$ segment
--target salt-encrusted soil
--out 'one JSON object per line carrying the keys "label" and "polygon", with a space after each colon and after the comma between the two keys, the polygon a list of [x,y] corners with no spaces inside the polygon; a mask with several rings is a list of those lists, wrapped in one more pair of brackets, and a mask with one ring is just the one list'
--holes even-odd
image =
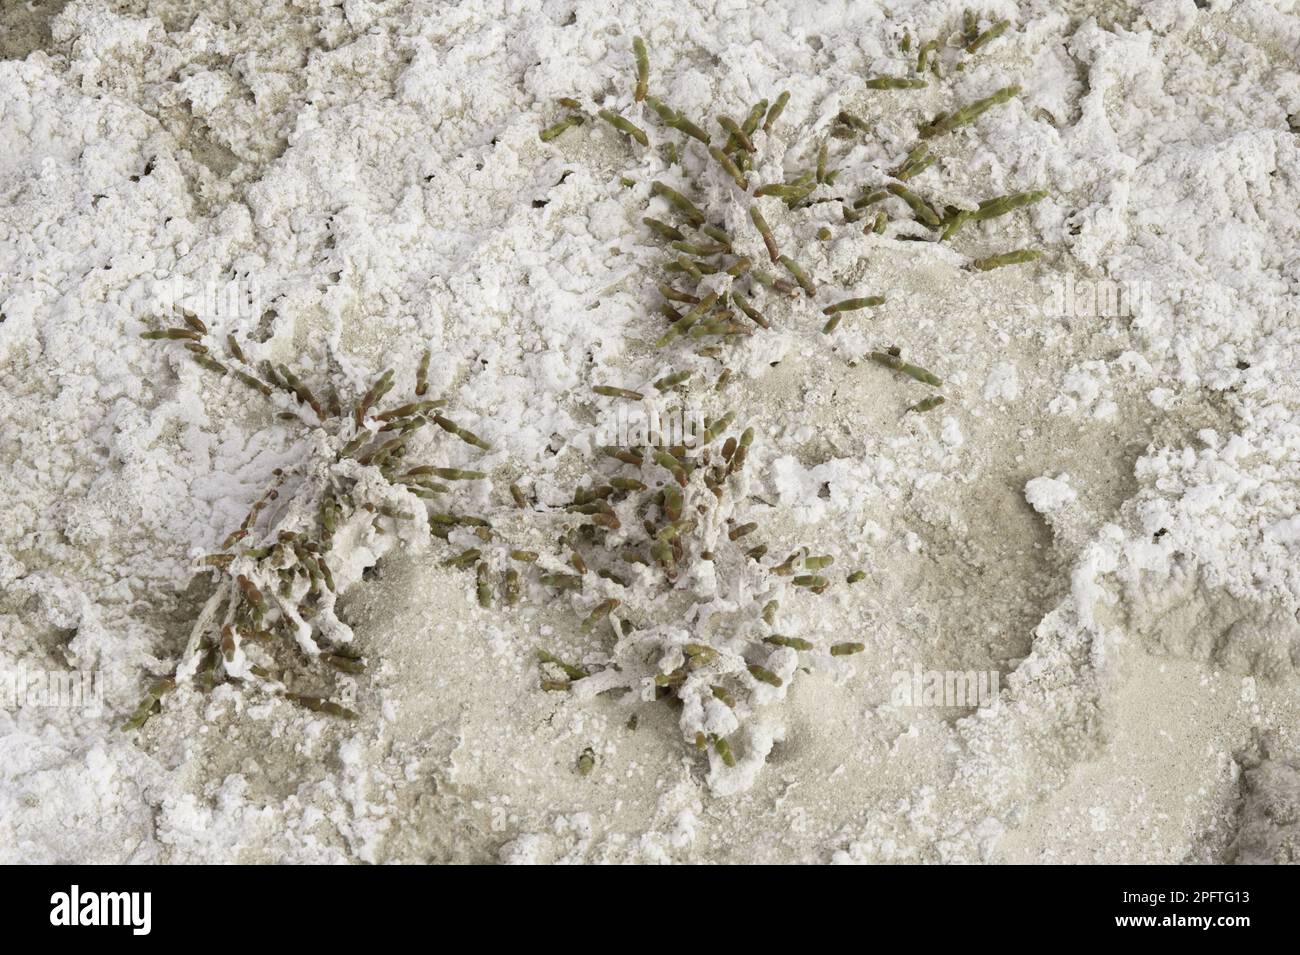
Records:
{"label": "salt-encrusted soil", "polygon": [[[0,855],[7,861],[766,861],[1293,862],[1300,851],[1300,307],[1300,13],[1267,2],[995,3],[984,14],[1013,20],[1007,34],[921,92],[868,91],[864,78],[909,69],[898,41],[958,32],[964,4],[667,3],[289,3],[49,0],[0,14],[0,515],[0,667],[5,672],[80,669],[104,674],[103,712],[16,703],[0,709]],[[431,383],[493,451],[451,447],[449,466],[483,468],[493,479],[457,489],[457,507],[486,516],[511,545],[557,554],[555,524],[511,504],[508,484],[558,504],[593,467],[592,430],[613,405],[590,386],[645,383],[669,370],[654,347],[660,243],[640,224],[664,162],[596,122],[541,143],[564,95],[634,115],[661,141],[664,130],[631,103],[633,35],[649,43],[652,88],[700,121],[791,91],[782,122],[758,138],[763,182],[808,168],[842,108],[872,122],[861,146],[829,140],[853,190],[906,154],[917,122],[1015,81],[1024,92],[943,143],[914,187],[952,204],[1041,187],[1048,199],[940,245],[864,233],[832,212],[772,217],[780,240],[815,273],[825,300],[764,303],[773,326],[727,354],[731,382],[714,390],[720,363],[701,361],[686,400],[755,428],[742,513],[777,556],[802,546],[836,558],[827,592],[783,595],[779,629],[819,643],[863,642],[854,656],[806,655],[781,691],[764,695],[736,737],[737,768],[689,746],[673,706],[539,689],[538,647],[598,670],[613,657],[613,636],[535,583],[517,607],[479,607],[471,573],[440,566],[453,544],[390,551],[339,603],[371,668],[356,681],[356,722],[316,714],[256,689],[177,690],[139,733],[118,729],[154,677],[172,673],[212,583],[191,561],[214,550],[302,444],[257,396],[138,336],[183,288],[252,287],[273,313],[207,317],[275,358],[308,369],[328,351],[353,386],[392,366],[408,389],[422,349],[432,346]],[[894,673],[996,670],[1001,692],[982,706],[900,706]],[[946,404],[923,415],[905,411],[928,392],[864,358],[885,344],[944,377]],[[1099,282],[1142,290],[1123,315],[1075,298],[1063,316],[1053,294]],[[825,302],[870,293],[888,302],[821,335]],[[979,273],[969,259],[1024,246],[1043,250],[1039,262]],[[739,235],[746,211],[723,181],[706,199]]]}

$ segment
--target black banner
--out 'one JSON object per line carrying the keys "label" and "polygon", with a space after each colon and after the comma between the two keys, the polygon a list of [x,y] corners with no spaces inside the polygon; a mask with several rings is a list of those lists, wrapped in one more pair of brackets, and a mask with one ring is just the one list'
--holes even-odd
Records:
{"label": "black banner", "polygon": [[[989,938],[988,932],[1049,932],[1056,938],[1187,936],[1194,933],[1230,944],[1243,933],[1286,930],[1294,924],[1295,871],[1288,868],[1156,867],[863,868],[815,873],[799,870],[799,888],[791,890],[789,873],[769,890],[789,915],[823,913],[828,928],[850,916],[869,940],[919,932],[918,938]],[[346,944],[350,937],[373,946],[376,925],[397,929],[455,917],[436,874],[395,867],[235,867],[113,868],[50,867],[8,871],[10,884],[2,895],[11,931],[77,934],[83,942],[93,933],[124,943],[202,939],[204,926],[220,926],[220,936],[229,942],[239,923],[249,921],[258,941]],[[617,887],[618,898],[597,895],[583,902],[583,876],[577,874],[562,903],[537,890],[479,893],[478,907],[502,906],[514,925],[530,919],[535,929],[551,935],[561,911],[582,923],[584,933],[614,919],[663,924],[662,905],[627,907],[610,903],[642,897]],[[703,914],[714,928],[737,940],[762,925],[753,908],[764,889],[753,879],[743,879],[744,888],[720,892],[718,873],[709,873],[707,887],[676,884],[664,887],[685,913]],[[672,880],[693,882],[698,873],[679,873]],[[816,887],[805,882],[813,877],[827,879]]]}

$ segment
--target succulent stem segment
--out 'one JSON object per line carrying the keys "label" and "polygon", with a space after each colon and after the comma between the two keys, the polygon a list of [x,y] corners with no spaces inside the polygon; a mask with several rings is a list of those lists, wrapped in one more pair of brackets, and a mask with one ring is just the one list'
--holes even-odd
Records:
{"label": "succulent stem segment", "polygon": [[913,149],[901,164],[890,172],[891,176],[901,181],[905,181],[914,177],[935,161],[935,157],[929,155],[929,146],[923,143]]}
{"label": "succulent stem segment", "polygon": [[549,142],[557,138],[569,129],[583,124],[585,120],[580,114],[573,113],[556,123],[542,130],[538,135],[542,142]]}
{"label": "succulent stem segment", "polygon": [[762,238],[772,262],[778,262],[780,258],[780,253],[771,229],[758,206],[755,204],[750,206],[749,214],[752,222]]}
{"label": "succulent stem segment", "polygon": [[1003,34],[1010,25],[1008,20],[1000,20],[987,29],[976,34],[965,46],[966,53],[971,54],[976,53],[986,45]]}
{"label": "succulent stem segment", "polygon": [[922,138],[926,139],[945,134],[972,122],[985,112],[995,106],[1006,102],[1018,95],[1021,90],[1020,85],[1011,85],[1002,88],[989,96],[971,103],[966,106],[951,113],[940,113],[929,122],[920,127],[919,132]]}
{"label": "succulent stem segment", "polygon": [[638,36],[633,39],[633,47],[636,63],[637,80],[634,95],[634,102],[640,102],[644,100],[647,92],[649,72],[649,65],[646,47],[642,38]]}
{"label": "succulent stem segment", "polygon": [[937,227],[941,224],[939,217],[927,203],[901,183],[891,183],[886,187],[889,192],[901,199],[907,204],[918,220],[931,227]]}
{"label": "succulent stem segment", "polygon": [[718,147],[710,146],[708,151],[712,157],[732,179],[742,191],[747,191],[749,187],[748,181],[744,174],[732,159]]}
{"label": "succulent stem segment", "polygon": [[597,115],[619,131],[627,135],[644,147],[649,147],[649,140],[644,130],[622,116],[607,109],[598,110]]}
{"label": "succulent stem segment", "polygon": [[865,308],[878,306],[884,304],[885,300],[884,296],[870,296],[868,297],[846,299],[831,305],[823,309],[823,314],[832,315],[841,312],[857,310]]}
{"label": "succulent stem segment", "polygon": [[808,275],[800,265],[787,255],[781,255],[778,260],[783,267],[792,275],[807,295],[811,297],[816,295],[816,287]]}
{"label": "succulent stem segment", "polygon": [[851,112],[842,110],[837,114],[836,119],[837,122],[859,132],[868,133],[872,130],[867,122]]}
{"label": "succulent stem segment", "polygon": [[766,117],[763,122],[763,131],[770,133],[773,126],[779,118],[784,110],[790,98],[790,93],[784,90],[777,98],[769,110]]}
{"label": "succulent stem segment", "polygon": [[655,112],[665,125],[701,142],[707,146],[710,141],[709,134],[679,111],[675,110],[653,96],[646,96],[645,101]]}
{"label": "succulent stem segment", "polygon": [[942,381],[939,377],[919,366],[905,362],[899,355],[888,351],[872,351],[869,356],[872,361],[926,384],[936,387],[942,386]]}
{"label": "succulent stem segment", "polygon": [[1027,263],[1038,259],[1041,255],[1040,250],[1022,249],[973,260],[972,267],[980,271],[986,271],[1006,266]]}
{"label": "succulent stem segment", "polygon": [[1009,194],[980,202],[978,209],[970,212],[969,217],[972,221],[986,221],[1009,213],[1040,201],[1049,194],[1044,190]]}
{"label": "succulent stem segment", "polygon": [[663,197],[694,225],[702,225],[705,221],[705,217],[702,211],[692,202],[676,190],[659,181],[652,182],[651,195]]}
{"label": "succulent stem segment", "polygon": [[908,411],[922,413],[933,410],[945,403],[945,398],[941,395],[932,395],[913,405],[909,406]]}
{"label": "succulent stem segment", "polygon": [[939,50],[941,46],[940,41],[936,40],[930,40],[922,44],[918,49],[918,55],[915,68],[916,73],[924,73],[926,69],[929,55]]}
{"label": "succulent stem segment", "polygon": [[725,116],[721,116],[717,118],[719,124],[744,151],[750,153],[756,152],[756,148],[749,136],[735,121]]}
{"label": "succulent stem segment", "polygon": [[928,84],[924,79],[904,77],[878,76],[867,80],[865,84],[868,88],[876,90],[908,90],[925,88]]}

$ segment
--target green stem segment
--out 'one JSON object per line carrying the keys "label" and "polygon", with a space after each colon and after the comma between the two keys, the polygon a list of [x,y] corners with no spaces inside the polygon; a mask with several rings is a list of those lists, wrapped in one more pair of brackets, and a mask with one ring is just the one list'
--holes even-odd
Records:
{"label": "green stem segment", "polygon": [[633,39],[633,48],[636,62],[637,80],[634,96],[634,102],[640,102],[644,100],[647,93],[649,70],[648,56],[645,44],[642,38],[638,36]]}
{"label": "green stem segment", "polygon": [[945,134],[970,123],[992,107],[1006,102],[1018,95],[1021,90],[1020,85],[1012,85],[1000,89],[989,96],[974,102],[952,113],[940,113],[929,123],[921,127],[919,131],[921,137],[926,139]]}
{"label": "green stem segment", "polygon": [[974,268],[980,271],[986,271],[1006,266],[1026,263],[1036,260],[1042,255],[1040,251],[1028,249],[1022,249],[974,260],[972,264]]}
{"label": "green stem segment", "polygon": [[648,147],[649,143],[648,137],[642,129],[623,117],[607,109],[601,109],[597,115],[618,130],[631,137],[643,147]]}
{"label": "green stem segment", "polygon": [[937,387],[942,385],[942,379],[925,369],[913,364],[903,361],[900,356],[891,352],[874,351],[869,354],[870,360],[921,382]]}
{"label": "green stem segment", "polygon": [[865,308],[874,307],[884,304],[885,300],[884,296],[870,296],[866,297],[847,299],[831,305],[822,310],[824,315],[831,315],[841,312],[857,310]]}
{"label": "green stem segment", "polygon": [[764,216],[757,205],[751,205],[750,210],[750,216],[751,220],[761,235],[772,262],[778,262],[781,257],[774,235]]}
{"label": "green stem segment", "polygon": [[763,124],[763,128],[765,132],[770,132],[776,120],[780,117],[790,98],[790,93],[784,90],[778,97],[768,112]]}
{"label": "green stem segment", "polygon": [[816,295],[816,286],[801,266],[787,255],[781,255],[778,260],[794,278],[807,295],[811,297]]}

